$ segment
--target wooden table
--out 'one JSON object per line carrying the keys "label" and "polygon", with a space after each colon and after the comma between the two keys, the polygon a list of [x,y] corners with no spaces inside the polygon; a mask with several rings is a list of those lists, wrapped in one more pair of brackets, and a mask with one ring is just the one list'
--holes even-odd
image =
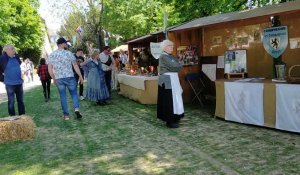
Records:
{"label": "wooden table", "polygon": [[120,95],[122,95],[129,98],[130,99],[140,102],[142,104],[157,104],[158,84],[158,76],[146,77],[148,76],[137,76],[139,75],[134,76],[123,74],[119,74],[118,77],[118,81],[120,84]]}

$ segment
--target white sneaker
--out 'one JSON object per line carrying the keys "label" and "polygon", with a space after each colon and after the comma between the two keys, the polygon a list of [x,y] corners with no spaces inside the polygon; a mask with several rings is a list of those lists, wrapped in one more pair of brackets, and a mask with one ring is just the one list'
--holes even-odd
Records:
{"label": "white sneaker", "polygon": [[85,99],[84,96],[80,96],[80,100],[84,100]]}

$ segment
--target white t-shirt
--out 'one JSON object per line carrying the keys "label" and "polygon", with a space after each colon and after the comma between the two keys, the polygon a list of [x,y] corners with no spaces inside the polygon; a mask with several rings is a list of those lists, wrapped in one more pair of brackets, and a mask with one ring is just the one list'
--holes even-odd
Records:
{"label": "white t-shirt", "polygon": [[[108,71],[113,69],[114,67],[114,60],[112,55],[106,55],[104,52],[101,52],[99,56],[100,58],[101,64],[102,62],[102,67],[103,71]],[[108,60],[109,56],[111,57],[112,64],[109,66],[103,63],[106,63]]]}
{"label": "white t-shirt", "polygon": [[120,54],[120,58],[122,62],[122,64],[126,64],[128,60],[128,56],[124,53],[125,54]]}

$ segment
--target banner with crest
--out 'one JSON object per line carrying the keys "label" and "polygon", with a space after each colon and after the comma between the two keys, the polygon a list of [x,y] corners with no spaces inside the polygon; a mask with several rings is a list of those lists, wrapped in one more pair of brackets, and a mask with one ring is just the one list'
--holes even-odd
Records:
{"label": "banner with crest", "polygon": [[265,49],[273,58],[277,58],[281,56],[284,52],[288,45],[288,30],[287,26],[278,26],[280,27],[276,27],[268,28],[264,29],[263,38],[263,44]]}

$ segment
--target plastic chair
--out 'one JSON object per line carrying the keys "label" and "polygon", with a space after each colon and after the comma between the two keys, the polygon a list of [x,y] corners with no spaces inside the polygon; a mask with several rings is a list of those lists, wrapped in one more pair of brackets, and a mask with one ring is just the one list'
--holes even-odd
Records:
{"label": "plastic chair", "polygon": [[186,81],[187,81],[192,89],[195,96],[194,96],[192,100],[193,102],[196,98],[198,100],[201,106],[204,106],[203,102],[201,98],[202,94],[203,96],[203,92],[205,88],[205,87],[204,83],[200,74],[196,73],[190,73],[185,76]]}

